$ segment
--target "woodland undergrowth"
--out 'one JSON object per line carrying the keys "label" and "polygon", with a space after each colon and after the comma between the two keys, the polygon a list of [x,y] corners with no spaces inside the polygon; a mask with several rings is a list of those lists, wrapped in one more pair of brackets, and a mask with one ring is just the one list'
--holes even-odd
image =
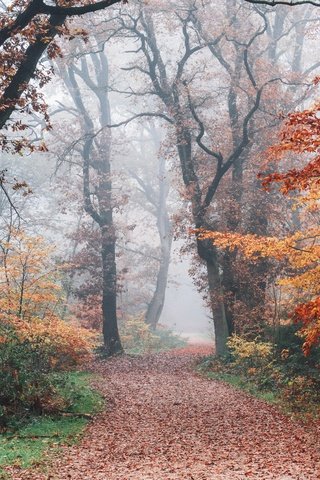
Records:
{"label": "woodland undergrowth", "polygon": [[211,356],[205,358],[198,364],[198,370],[210,378],[224,381],[270,403],[277,403],[286,413],[299,417],[304,420],[319,418],[320,410],[320,351],[319,347],[312,348],[308,355],[303,354],[302,347],[303,339],[297,334],[299,325],[287,325],[280,327],[269,337],[270,341],[260,338],[248,339],[243,336],[233,335],[228,342],[228,353],[225,357],[219,358]]}
{"label": "woodland undergrowth", "polygon": [[6,428],[0,433],[0,479],[6,479],[6,473],[1,472],[8,465],[20,468],[25,468],[45,465],[61,445],[70,445],[78,441],[81,437],[85,427],[92,416],[100,411],[104,403],[103,398],[90,384],[94,377],[91,373],[73,371],[62,374],[55,374],[51,381],[56,390],[56,397],[61,401],[61,411],[55,410],[51,414],[47,412],[40,415],[36,412],[16,415],[9,417]]}

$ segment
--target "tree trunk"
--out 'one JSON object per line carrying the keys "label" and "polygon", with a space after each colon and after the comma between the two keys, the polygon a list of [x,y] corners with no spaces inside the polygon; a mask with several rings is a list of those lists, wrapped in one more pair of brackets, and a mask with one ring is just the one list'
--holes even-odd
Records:
{"label": "tree trunk", "polygon": [[[153,296],[148,306],[145,319],[146,323],[150,325],[152,329],[156,329],[158,323],[163,309],[165,298],[170,260],[172,240],[171,224],[168,212],[167,203],[167,199],[169,191],[169,183],[167,178],[166,163],[165,159],[160,155],[159,162],[159,170],[158,174],[159,180],[159,191],[157,209],[157,226],[160,242],[161,249],[160,254],[160,263],[157,275],[157,279],[156,288],[153,294]],[[158,144],[160,143],[154,131],[153,137]]]}
{"label": "tree trunk", "polygon": [[103,275],[102,307],[103,321],[103,331],[105,354],[109,356],[119,353],[123,351],[118,330],[117,321],[117,303],[116,280],[116,268],[115,249],[114,232],[111,232],[112,226],[108,228],[106,227],[101,228],[102,238],[102,246],[101,250]]}
{"label": "tree trunk", "polygon": [[223,302],[221,282],[219,267],[215,261],[207,261],[206,265],[207,269],[208,282],[211,307],[213,318],[215,334],[215,352],[217,356],[224,356],[227,352],[227,347],[226,343],[230,334],[227,321],[224,302]]}
{"label": "tree trunk", "polygon": [[[117,282],[115,249],[116,239],[113,221],[113,209],[111,163],[111,134],[108,128],[98,137],[95,131],[95,124],[83,102],[82,93],[75,75],[80,77],[97,97],[100,109],[100,115],[99,122],[102,129],[111,123],[109,102],[106,87],[108,83],[108,63],[104,52],[100,52],[98,57],[91,53],[91,59],[95,69],[95,77],[90,78],[87,59],[82,58],[81,69],[75,69],[71,65],[68,69],[68,75],[65,81],[76,106],[81,114],[84,123],[85,139],[82,155],[83,159],[83,194],[85,210],[99,226],[101,234],[102,286],[102,306],[104,347],[106,355],[114,355],[123,351],[119,335],[117,323]],[[97,177],[96,184],[92,185],[90,172],[94,172]],[[93,201],[93,191],[96,202]]]}
{"label": "tree trunk", "polygon": [[153,296],[148,306],[145,320],[147,324],[149,324],[152,329],[156,329],[158,323],[163,309],[165,298],[169,266],[170,262],[171,241],[171,237],[166,238],[161,247],[161,258],[160,265],[157,276],[157,281],[156,288],[153,294]]}
{"label": "tree trunk", "polygon": [[221,282],[223,290],[225,296],[224,301],[226,320],[230,334],[234,333],[235,325],[234,313],[233,308],[233,300],[237,297],[238,293],[238,289],[237,282],[235,278],[235,272],[236,252],[231,252],[227,250],[223,253],[222,266],[223,273]]}
{"label": "tree trunk", "polygon": [[214,324],[215,340],[215,352],[217,356],[221,356],[227,354],[227,347],[226,343],[228,338],[233,332],[228,325],[224,301],[221,275],[217,250],[212,244],[210,240],[197,240],[198,255],[206,262],[207,275],[209,292],[210,304]]}

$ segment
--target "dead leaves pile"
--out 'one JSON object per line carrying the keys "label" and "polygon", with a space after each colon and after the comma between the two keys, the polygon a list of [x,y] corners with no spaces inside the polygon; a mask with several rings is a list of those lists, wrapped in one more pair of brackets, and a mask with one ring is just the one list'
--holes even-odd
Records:
{"label": "dead leaves pile", "polygon": [[79,446],[67,447],[50,469],[50,475],[37,472],[16,472],[13,480],[46,480],[131,480],[224,480],[257,479],[300,480],[320,478],[320,432],[317,426],[308,427],[296,423],[280,413],[276,408],[219,382],[207,380],[193,373],[193,364],[197,356],[208,352],[206,346],[194,347],[138,358],[126,356],[96,363],[94,369],[104,380],[97,385],[106,397],[106,409],[91,422]]}

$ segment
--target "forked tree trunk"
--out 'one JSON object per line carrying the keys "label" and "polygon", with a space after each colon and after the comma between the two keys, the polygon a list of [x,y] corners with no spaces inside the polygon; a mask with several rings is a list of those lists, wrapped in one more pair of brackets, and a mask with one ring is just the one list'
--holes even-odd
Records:
{"label": "forked tree trunk", "polygon": [[[76,106],[81,114],[83,120],[85,135],[85,139],[82,152],[83,162],[82,168],[83,172],[83,190],[84,208],[100,228],[101,236],[102,290],[102,307],[104,348],[107,356],[123,352],[119,335],[117,323],[117,283],[115,246],[116,239],[113,221],[113,205],[111,167],[111,131],[105,127],[111,123],[108,95],[105,88],[108,83],[108,63],[104,52],[100,52],[98,56],[91,54],[91,59],[95,69],[95,78],[90,78],[87,60],[83,57],[80,70],[70,66],[65,81]],[[101,129],[106,129],[98,136],[95,132],[95,123],[90,115],[90,111],[84,106],[82,94],[76,76],[77,74],[95,94],[99,102],[100,112],[99,118]],[[90,172],[98,178],[93,188]],[[95,202],[93,199],[94,191]]]}
{"label": "forked tree trunk", "polygon": [[152,329],[156,329],[158,323],[161,316],[164,305],[170,261],[172,241],[172,237],[171,224],[167,207],[167,199],[169,191],[169,183],[167,179],[166,162],[164,158],[160,156],[159,161],[159,190],[157,210],[157,226],[160,242],[160,262],[157,277],[156,289],[148,306],[145,319],[146,323],[150,325]]}

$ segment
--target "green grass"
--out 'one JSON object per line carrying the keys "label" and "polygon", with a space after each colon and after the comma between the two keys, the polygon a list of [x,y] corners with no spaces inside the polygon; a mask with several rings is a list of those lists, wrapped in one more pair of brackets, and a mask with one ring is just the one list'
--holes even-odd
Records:
{"label": "green grass", "polygon": [[100,394],[89,385],[90,381],[93,377],[92,375],[85,372],[70,372],[67,381],[60,389],[60,393],[67,401],[70,405],[66,412],[75,413],[93,414],[99,412],[103,405],[103,400]]}
{"label": "green grass", "polygon": [[28,421],[16,429],[0,435],[0,479],[6,478],[5,473],[1,473],[1,468],[10,465],[14,465],[25,468],[37,465],[44,463],[50,453],[60,445],[75,443],[81,435],[89,419],[76,415],[83,414],[94,414],[101,410],[103,403],[102,397],[90,387],[89,383],[92,376],[89,374],[81,372],[73,372],[66,375],[66,379],[61,384],[59,388],[59,393],[66,399],[68,407],[62,415],[50,416],[40,416],[29,418]]}
{"label": "green grass", "polygon": [[279,400],[277,396],[274,392],[266,390],[260,390],[256,385],[245,378],[234,374],[229,373],[217,372],[207,371],[209,372],[205,372],[205,377],[216,380],[223,381],[233,386],[238,389],[242,390],[269,403],[279,403]]}
{"label": "green grass", "polygon": [[289,385],[285,383],[277,385],[273,388],[266,385],[260,385],[246,376],[237,371],[232,371],[232,364],[220,362],[212,357],[206,357],[197,367],[198,372],[207,378],[225,382],[240,390],[244,391],[249,394],[268,403],[276,405],[284,414],[301,421],[319,420],[320,416],[319,405],[319,401],[315,400],[312,394],[308,398],[308,391],[304,391],[306,396],[300,396],[298,390],[298,394],[284,395]]}

